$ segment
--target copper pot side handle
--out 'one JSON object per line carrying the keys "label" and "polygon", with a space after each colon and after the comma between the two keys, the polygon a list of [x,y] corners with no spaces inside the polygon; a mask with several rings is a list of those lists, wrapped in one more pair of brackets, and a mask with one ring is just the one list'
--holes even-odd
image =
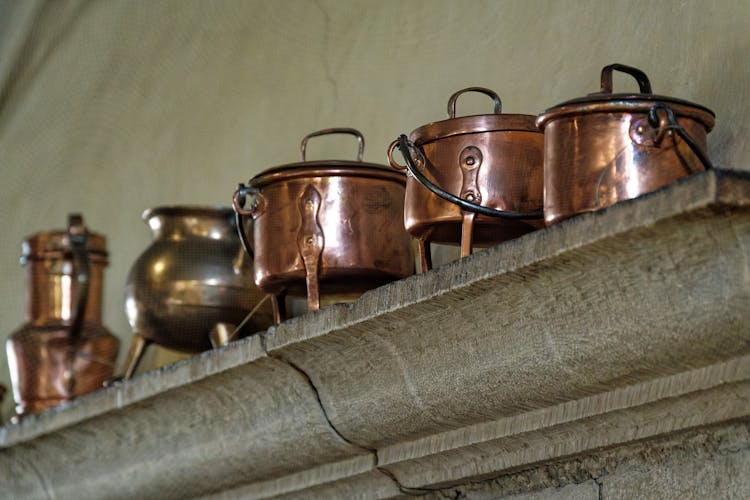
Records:
{"label": "copper pot side handle", "polygon": [[[650,108],[647,117],[649,124],[653,127],[658,129],[659,142],[668,130],[672,130],[679,135],[682,140],[684,141],[706,169],[714,169],[713,165],[707,155],[698,145],[681,125],[677,121],[673,111],[670,107],[663,103],[659,103]],[[658,112],[663,112],[662,117]]]}
{"label": "copper pot side handle", "polygon": [[644,94],[651,94],[652,90],[650,82],[645,72],[637,68],[621,64],[616,63],[604,67],[601,71],[601,88],[600,92],[609,94],[613,93],[613,82],[612,71],[619,71],[627,74],[635,78],[639,86],[640,92]]}
{"label": "copper pot side handle", "polygon": [[356,129],[340,127],[338,128],[329,128],[310,133],[303,137],[300,147],[301,157],[302,162],[306,161],[306,149],[308,140],[311,138],[324,135],[337,134],[346,134],[355,136],[358,141],[358,148],[357,161],[362,162],[365,143],[363,134]]}
{"label": "copper pot side handle", "polygon": [[[240,241],[244,249],[250,257],[254,259],[254,253],[245,230],[244,218],[249,217],[256,218],[264,212],[266,207],[266,199],[257,188],[240,183],[234,194],[232,203],[235,213],[235,220]],[[246,199],[249,194],[255,197],[250,209],[245,209]]]}
{"label": "copper pot side handle", "polygon": [[470,211],[482,215],[510,219],[542,219],[544,215],[542,210],[527,212],[523,212],[499,210],[483,206],[463,199],[445,191],[430,181],[419,169],[412,158],[411,149],[416,149],[420,156],[423,156],[421,149],[413,144],[410,144],[406,136],[402,134],[398,140],[398,146],[406,162],[406,168],[411,176],[412,176],[421,184],[439,197],[458,206],[464,210]]}
{"label": "copper pot side handle", "polygon": [[469,87],[458,91],[450,96],[447,107],[448,117],[451,119],[455,118],[456,102],[459,96],[468,92],[476,92],[484,94],[492,98],[494,105],[494,114],[501,114],[502,110],[502,103],[500,98],[493,90],[482,87]]}
{"label": "copper pot side handle", "polygon": [[400,138],[396,138],[390,145],[388,149],[387,155],[390,165],[393,169],[401,172],[406,171],[408,167],[400,164],[393,158],[393,154],[396,148],[400,148]]}

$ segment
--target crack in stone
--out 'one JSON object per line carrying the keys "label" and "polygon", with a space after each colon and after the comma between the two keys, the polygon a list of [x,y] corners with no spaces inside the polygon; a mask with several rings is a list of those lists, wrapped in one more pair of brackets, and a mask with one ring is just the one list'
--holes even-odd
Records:
{"label": "crack in stone", "polygon": [[317,388],[308,374],[300,367],[291,361],[281,355],[269,352],[267,348],[266,336],[261,334],[261,347],[265,354],[270,357],[284,363],[296,371],[305,379],[312,390],[319,407],[326,423],[335,435],[348,444],[358,448],[371,454],[374,460],[374,468],[379,472],[392,480],[402,494],[412,496],[419,496],[440,490],[436,489],[411,488],[402,485],[393,473],[379,465],[379,458],[377,450],[358,443],[348,438],[338,430],[331,420],[324,406]]}

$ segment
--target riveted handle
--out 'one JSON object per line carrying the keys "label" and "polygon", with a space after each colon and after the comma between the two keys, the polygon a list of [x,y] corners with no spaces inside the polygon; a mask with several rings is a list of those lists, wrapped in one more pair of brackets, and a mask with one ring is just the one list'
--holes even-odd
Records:
{"label": "riveted handle", "polygon": [[605,93],[609,94],[613,93],[613,82],[612,71],[619,71],[628,74],[636,79],[640,89],[640,92],[644,94],[651,94],[652,91],[650,82],[645,72],[637,68],[621,64],[616,63],[604,67],[601,71],[601,93]]}
{"label": "riveted handle", "polygon": [[476,92],[484,94],[492,98],[494,105],[494,114],[501,114],[502,110],[502,103],[500,98],[493,90],[482,87],[469,87],[458,91],[451,95],[448,102],[447,109],[449,118],[455,118],[456,102],[459,96],[468,92]]}
{"label": "riveted handle", "polygon": [[308,140],[311,138],[324,135],[337,134],[346,134],[355,136],[358,141],[358,148],[357,161],[361,162],[363,158],[364,146],[364,138],[361,132],[353,128],[328,128],[307,134],[302,140],[300,147],[302,162],[306,161],[306,149]]}

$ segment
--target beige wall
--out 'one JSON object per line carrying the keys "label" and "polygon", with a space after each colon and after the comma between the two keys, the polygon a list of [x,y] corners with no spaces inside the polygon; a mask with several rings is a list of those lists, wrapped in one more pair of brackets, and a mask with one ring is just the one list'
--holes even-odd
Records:
{"label": "beige wall", "polygon": [[[151,238],[139,215],[147,207],[173,203],[228,204],[235,184],[268,167],[297,160],[299,139],[307,132],[330,126],[355,126],[363,131],[367,140],[364,160],[383,163],[385,147],[398,134],[443,117],[447,98],[454,90],[471,85],[489,86],[501,93],[505,111],[536,114],[557,102],[598,90],[598,70],[607,63],[620,62],[640,67],[650,75],[655,92],[699,102],[717,111],[717,127],[709,137],[712,156],[719,165],[750,170],[750,104],[750,2],[744,0],[449,1],[445,0],[329,1],[72,1],[45,3],[0,0],[0,206],[4,221],[0,255],[0,330],[6,336],[23,322],[24,274],[18,263],[21,239],[32,232],[62,227],[69,211],[83,211],[90,228],[107,234],[112,261],[106,276],[106,324],[128,344],[130,332],[123,311],[123,286],[128,268]],[[346,139],[311,143],[310,157],[349,158],[355,149]],[[484,112],[490,108],[480,97],[469,97],[459,103],[459,113]],[[5,354],[0,355],[0,382],[8,382]],[[623,78],[615,80],[617,88],[634,91],[634,85]]]}

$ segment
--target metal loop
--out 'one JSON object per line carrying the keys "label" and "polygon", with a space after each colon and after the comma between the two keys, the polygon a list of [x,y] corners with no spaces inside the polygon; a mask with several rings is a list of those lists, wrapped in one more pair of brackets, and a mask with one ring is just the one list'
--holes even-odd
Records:
{"label": "metal loop", "polygon": [[469,87],[458,91],[450,96],[447,107],[448,117],[451,119],[455,118],[456,102],[459,96],[467,92],[476,92],[484,94],[492,98],[494,105],[494,114],[501,114],[502,110],[502,103],[500,98],[493,90],[482,87]]}
{"label": "metal loop", "polygon": [[[668,129],[674,130],[689,147],[703,165],[705,169],[714,169],[713,165],[707,155],[697,144],[687,132],[679,123],[676,118],[672,109],[664,103],[657,103],[649,109],[647,117],[650,125],[654,127],[660,127],[660,137]],[[658,112],[664,111],[666,118],[667,126],[664,126]]]}
{"label": "metal loop", "polygon": [[328,128],[307,134],[302,140],[300,147],[302,162],[306,161],[306,151],[307,143],[310,138],[324,135],[337,134],[346,134],[355,136],[358,141],[358,148],[357,161],[361,162],[363,158],[364,148],[364,138],[361,132],[353,128]]}
{"label": "metal loop", "polygon": [[247,210],[244,209],[246,201],[247,194],[251,193],[256,194],[257,190],[240,183],[233,197],[233,207],[235,211],[235,221],[239,238],[243,248],[252,259],[254,259],[254,252],[245,231],[245,221],[244,217],[255,215],[255,209]]}
{"label": "metal loop", "polygon": [[613,82],[612,71],[619,71],[628,74],[637,80],[641,94],[651,94],[652,91],[650,82],[645,72],[637,68],[621,64],[616,63],[604,67],[601,71],[601,93],[605,93],[609,94],[613,93]]}
{"label": "metal loop", "polygon": [[464,210],[492,217],[496,217],[510,219],[543,219],[543,211],[523,212],[499,210],[487,207],[470,202],[445,191],[430,181],[419,169],[415,164],[411,154],[412,149],[416,150],[419,155],[425,157],[420,147],[410,144],[406,136],[402,134],[399,138],[399,148],[405,160],[408,171],[419,183],[439,197],[449,202],[457,205]]}

